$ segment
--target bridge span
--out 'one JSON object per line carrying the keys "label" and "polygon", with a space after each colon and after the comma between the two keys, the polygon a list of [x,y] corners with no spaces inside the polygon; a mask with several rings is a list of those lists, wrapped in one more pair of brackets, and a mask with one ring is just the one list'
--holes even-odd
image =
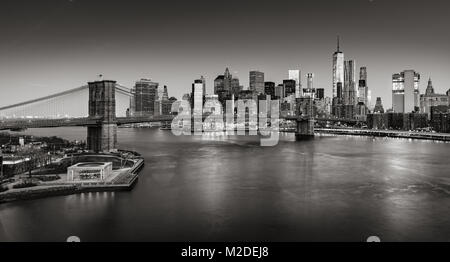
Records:
{"label": "bridge span", "polygon": [[[120,117],[116,117],[116,93],[124,94],[131,97],[134,95],[132,90],[125,87],[110,80],[103,80],[88,83],[88,85],[51,95],[8,106],[0,107],[0,112],[14,112],[14,110],[36,104],[50,108],[49,110],[59,110],[59,105],[55,105],[54,99],[64,96],[66,99],[73,100],[70,96],[75,96],[77,92],[88,90],[88,117],[59,118],[51,117],[60,114],[51,113],[43,117],[3,117],[0,121],[0,130],[18,130],[32,128],[45,128],[79,126],[87,126],[87,139],[88,149],[100,152],[115,150],[117,139],[117,126],[128,124],[132,124],[150,122],[172,122],[175,116],[173,115]],[[310,116],[289,116],[285,117],[280,117],[280,120],[296,121],[296,137],[299,139],[310,138],[314,136],[314,127],[316,122],[338,122],[350,124],[357,124],[357,120],[349,119],[327,118],[313,118]],[[30,112],[34,113],[32,109],[27,109],[26,114]],[[204,120],[208,115],[203,115]]]}

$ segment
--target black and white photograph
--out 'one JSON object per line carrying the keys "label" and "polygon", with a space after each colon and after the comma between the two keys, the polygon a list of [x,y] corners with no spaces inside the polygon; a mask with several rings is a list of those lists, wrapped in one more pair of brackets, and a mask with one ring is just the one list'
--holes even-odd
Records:
{"label": "black and white photograph", "polygon": [[[12,242],[95,242],[187,243],[175,251],[177,257],[201,257],[212,260],[222,257],[254,257],[262,259],[271,255],[270,246],[261,243],[386,242],[450,242],[450,2],[442,0],[188,0],[37,0],[5,0],[0,3],[0,246]],[[192,243],[250,243],[216,250],[196,247]]]}

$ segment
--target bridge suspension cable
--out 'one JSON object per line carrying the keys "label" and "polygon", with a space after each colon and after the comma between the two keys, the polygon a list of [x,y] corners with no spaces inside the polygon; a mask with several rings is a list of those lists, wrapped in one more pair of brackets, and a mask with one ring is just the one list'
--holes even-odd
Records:
{"label": "bridge suspension cable", "polygon": [[[88,85],[78,87],[50,95],[22,102],[6,106],[0,107],[0,118],[18,119],[19,118],[50,118],[54,119],[58,118],[83,117],[87,116],[88,102]],[[124,106],[121,107],[128,107],[130,104],[130,100],[133,95],[132,90],[123,85],[116,84],[116,93],[122,95],[118,102]],[[126,111],[124,110],[126,109],[120,108],[119,115]],[[125,96],[127,101],[122,101]]]}

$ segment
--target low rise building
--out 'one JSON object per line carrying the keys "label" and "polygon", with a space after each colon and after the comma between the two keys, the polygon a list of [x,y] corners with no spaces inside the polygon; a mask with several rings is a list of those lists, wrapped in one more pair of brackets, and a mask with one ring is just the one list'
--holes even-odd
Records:
{"label": "low rise building", "polygon": [[86,163],[79,163],[69,167],[67,170],[67,182],[101,182],[107,180],[107,178],[111,176],[113,167],[112,162],[90,162]]}

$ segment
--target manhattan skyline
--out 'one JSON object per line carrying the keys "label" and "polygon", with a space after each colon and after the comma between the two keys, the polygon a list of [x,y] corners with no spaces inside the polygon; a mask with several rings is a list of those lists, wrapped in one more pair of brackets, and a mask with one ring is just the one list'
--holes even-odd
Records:
{"label": "manhattan skyline", "polygon": [[192,81],[203,75],[207,82],[207,93],[213,93],[213,79],[228,67],[233,75],[238,77],[246,89],[249,85],[249,71],[258,70],[265,73],[265,80],[279,83],[288,78],[288,69],[301,69],[302,85],[306,86],[306,73],[315,73],[315,88],[325,88],[326,96],[332,97],[332,55],[336,50],[336,34],[341,36],[341,48],[347,60],[354,59],[357,67],[366,66],[368,73],[368,85],[372,93],[373,102],[379,95],[388,109],[391,105],[392,74],[407,69],[414,69],[422,75],[420,87],[421,93],[425,92],[427,78],[432,77],[436,92],[443,93],[449,89],[450,53],[448,49],[450,38],[446,31],[446,26],[450,21],[446,14],[450,6],[444,1],[352,1],[343,7],[333,1],[283,1],[273,2],[249,1],[244,4],[230,0],[228,7],[221,8],[205,1],[178,2],[174,5],[159,1],[148,3],[141,1],[124,2],[86,1],[67,1],[19,2],[7,1],[1,15],[3,39],[0,44],[3,61],[0,66],[0,86],[2,91],[11,95],[0,97],[0,104],[5,105],[33,98],[35,92],[45,95],[80,86],[102,74],[107,78],[116,80],[125,86],[132,87],[135,81],[144,77],[168,86],[170,95],[179,98],[189,91]]}

